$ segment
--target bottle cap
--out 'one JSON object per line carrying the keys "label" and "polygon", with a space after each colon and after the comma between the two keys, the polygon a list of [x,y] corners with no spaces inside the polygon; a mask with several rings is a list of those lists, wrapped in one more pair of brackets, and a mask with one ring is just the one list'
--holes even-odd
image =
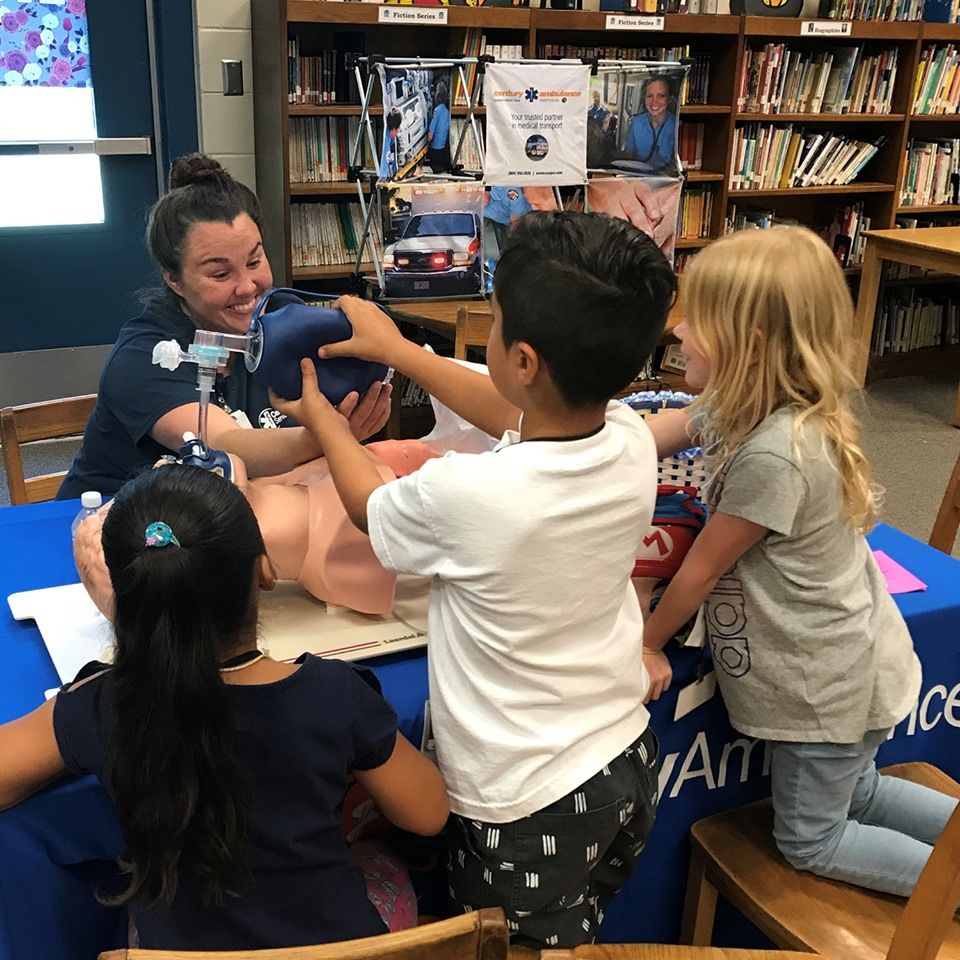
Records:
{"label": "bottle cap", "polygon": [[96,491],[87,491],[82,493],[81,500],[82,507],[86,509],[94,509],[100,507],[102,504],[102,497],[100,493]]}

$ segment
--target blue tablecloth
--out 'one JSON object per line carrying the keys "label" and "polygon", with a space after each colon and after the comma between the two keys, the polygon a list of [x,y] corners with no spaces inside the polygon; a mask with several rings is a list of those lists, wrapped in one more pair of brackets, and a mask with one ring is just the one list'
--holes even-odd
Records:
{"label": "blue tablecloth", "polygon": [[[114,872],[110,860],[122,847],[119,829],[106,796],[95,780],[87,778],[45,791],[0,816],[0,960],[89,960],[99,950],[124,943],[124,916],[96,904],[95,886]],[[700,656],[695,650],[674,654],[675,679],[671,691],[652,708],[652,723],[661,743],[661,802],[655,829],[632,879],[609,908],[602,932],[603,940],[676,942],[688,859],[688,830],[696,819],[760,797],[769,792],[762,747],[733,732],[718,694],[676,719],[677,697],[694,683]],[[870,537],[872,545],[887,552],[928,584],[928,591],[897,597],[924,668],[924,682],[917,706],[880,751],[883,764],[924,758],[960,779],[960,564],[889,527],[879,527]],[[42,703],[44,691],[57,685],[58,679],[34,623],[13,621],[4,599],[12,592],[75,582],[68,527],[78,505],[70,502],[0,509],[0,645],[4,667],[0,674],[0,723],[23,714]],[[419,744],[427,682],[425,656],[412,653],[372,662],[385,694],[398,713],[402,730]]]}

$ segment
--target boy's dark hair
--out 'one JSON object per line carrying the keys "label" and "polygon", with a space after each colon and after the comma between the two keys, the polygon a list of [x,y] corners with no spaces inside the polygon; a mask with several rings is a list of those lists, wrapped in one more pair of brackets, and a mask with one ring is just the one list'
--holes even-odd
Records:
{"label": "boy's dark hair", "polygon": [[660,337],[676,291],[676,278],[668,261],[650,238],[627,222],[592,213],[546,211],[528,213],[517,221],[507,238],[494,277],[495,294],[501,309],[504,347],[522,340],[538,352],[564,402],[572,408],[603,402],[628,385],[641,370]]}
{"label": "boy's dark hair", "polygon": [[[127,848],[123,865],[129,886],[110,904],[122,904],[134,899],[170,906],[184,877],[189,877],[209,905],[236,891],[246,874],[244,849],[247,783],[233,755],[226,691],[218,667],[226,652],[256,635],[255,570],[264,547],[257,521],[242,492],[222,477],[195,467],[174,465],[146,471],[119,490],[101,530],[103,550],[115,594],[114,722],[106,762],[106,783],[115,801]],[[144,532],[154,520],[168,524],[181,545],[147,546]]]}

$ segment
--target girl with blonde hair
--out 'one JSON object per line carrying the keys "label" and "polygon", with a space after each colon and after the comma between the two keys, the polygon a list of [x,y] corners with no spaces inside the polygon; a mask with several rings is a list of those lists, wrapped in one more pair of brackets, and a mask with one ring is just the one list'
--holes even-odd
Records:
{"label": "girl with blonde hair", "polygon": [[874,756],[891,729],[908,714],[920,690],[920,667],[907,630],[863,535],[875,519],[877,506],[850,399],[854,389],[853,307],[842,272],[827,246],[807,228],[781,227],[768,231],[738,233],[717,241],[697,256],[686,275],[687,317],[675,331],[682,344],[688,385],[701,394],[692,407],[655,418],[653,428],[661,455],[689,445],[691,435],[699,435],[712,466],[706,493],[710,518],[644,628],[644,656],[654,700],[670,685],[670,668],[661,648],[697,610],[733,727],[744,734],[769,741],[775,843],[796,868],[897,895],[908,896],[957,801],[907,781],[877,775]]}

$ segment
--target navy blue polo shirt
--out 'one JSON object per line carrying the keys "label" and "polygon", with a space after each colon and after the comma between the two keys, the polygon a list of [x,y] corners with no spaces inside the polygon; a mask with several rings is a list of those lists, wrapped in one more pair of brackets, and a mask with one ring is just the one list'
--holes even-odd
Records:
{"label": "navy blue polo shirt", "polygon": [[[126,481],[171,451],[148,436],[151,429],[162,416],[179,406],[198,402],[196,364],[184,363],[173,372],[152,363],[153,348],[159,341],[175,339],[184,351],[194,339],[196,328],[180,308],[180,300],[169,290],[156,292],[139,316],[125,323],[101,373],[96,406],[86,426],[82,446],[57,495],[58,499],[78,498],[84,491],[93,490],[113,496]],[[240,356],[236,354],[230,374],[218,377],[212,401],[232,411],[243,411],[253,427],[262,429],[294,424],[270,405],[267,386],[248,373]]]}

